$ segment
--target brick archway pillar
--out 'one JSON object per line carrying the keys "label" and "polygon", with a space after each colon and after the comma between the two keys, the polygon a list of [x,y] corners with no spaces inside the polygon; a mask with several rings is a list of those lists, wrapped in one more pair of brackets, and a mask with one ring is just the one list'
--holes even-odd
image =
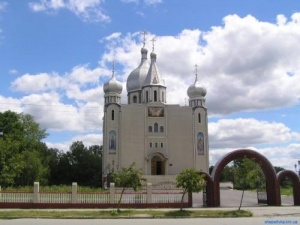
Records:
{"label": "brick archway pillar", "polygon": [[261,168],[265,176],[266,180],[267,197],[268,205],[277,206],[281,206],[280,189],[279,184],[276,175],[275,169],[267,158],[261,154],[253,150],[245,149],[236,150],[231,152],[227,154],[217,162],[212,172],[213,187],[214,199],[213,203],[215,208],[220,206],[220,190],[219,186],[221,173],[226,165],[230,162],[237,159],[247,158],[252,160],[258,164]]}
{"label": "brick archway pillar", "polygon": [[288,170],[282,170],[284,171],[280,171],[277,175],[278,182],[280,186],[281,181],[282,182],[284,178],[288,177],[292,180],[293,192],[294,205],[300,206],[300,180],[298,176],[294,171]]}
{"label": "brick archway pillar", "polygon": [[214,200],[213,183],[212,179],[209,174],[208,174],[205,172],[201,172],[199,173],[203,175],[206,182],[206,188],[205,186],[206,191],[207,205],[207,207],[213,207],[214,205]]}

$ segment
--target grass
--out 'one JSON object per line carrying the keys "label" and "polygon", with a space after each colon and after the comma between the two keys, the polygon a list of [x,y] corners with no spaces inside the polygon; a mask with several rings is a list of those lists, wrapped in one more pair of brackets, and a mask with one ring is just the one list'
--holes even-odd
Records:
{"label": "grass", "polygon": [[72,211],[48,210],[44,211],[36,210],[18,210],[14,211],[0,211],[0,219],[26,218],[92,218],[96,219],[103,218],[137,218],[141,217],[154,218],[176,218],[181,217],[181,218],[204,217],[220,218],[225,217],[251,217],[252,213],[248,211],[240,210],[225,211],[219,210],[182,210],[184,211],[176,210],[171,211],[153,210],[121,210],[119,213],[117,210],[113,210],[85,211]]}
{"label": "grass", "polygon": [[288,196],[293,195],[293,190],[292,186],[288,186],[286,187],[280,187],[281,196],[282,195],[287,195]]}

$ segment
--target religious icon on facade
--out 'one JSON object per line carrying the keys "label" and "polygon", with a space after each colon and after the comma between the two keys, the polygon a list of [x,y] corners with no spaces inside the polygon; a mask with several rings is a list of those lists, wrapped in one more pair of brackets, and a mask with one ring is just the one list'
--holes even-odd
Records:
{"label": "religious icon on facade", "polygon": [[204,134],[201,132],[200,131],[197,135],[197,149],[198,155],[203,155],[204,153]]}
{"label": "religious icon on facade", "polygon": [[109,132],[109,154],[116,154],[116,147],[117,143],[116,136],[116,132],[112,130],[112,131]]}

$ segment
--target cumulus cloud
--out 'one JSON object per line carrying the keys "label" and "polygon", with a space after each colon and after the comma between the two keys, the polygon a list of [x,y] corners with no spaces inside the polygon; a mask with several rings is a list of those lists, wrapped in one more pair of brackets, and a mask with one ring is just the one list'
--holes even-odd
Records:
{"label": "cumulus cloud", "polygon": [[0,111],[3,112],[9,110],[19,113],[23,112],[22,111],[22,104],[21,100],[15,98],[9,97],[5,97],[0,95]]}
{"label": "cumulus cloud", "polygon": [[54,73],[50,74],[46,73],[42,73],[38,74],[34,74],[36,75],[30,74],[25,74],[13,81],[11,86],[12,90],[27,93],[43,92],[45,91],[54,90],[62,87],[64,82],[63,78],[58,75],[58,74]]}
{"label": "cumulus cloud", "polygon": [[11,85],[12,90],[28,94],[20,100],[23,112],[33,115],[36,121],[40,123],[42,127],[52,130],[64,130],[75,131],[96,130],[100,130],[102,126],[103,106],[103,94],[102,83],[111,76],[111,72],[104,68],[89,69],[87,65],[81,66],[80,65],[74,67],[71,71],[62,75],[55,73],[24,74],[13,81]]}
{"label": "cumulus cloud", "polygon": [[109,16],[104,13],[102,8],[101,7],[102,0],[41,0],[38,2],[31,2],[30,1],[29,6],[33,11],[38,12],[43,12],[41,11],[50,12],[55,12],[62,9],[66,9],[69,10],[79,17],[85,21],[106,22],[110,22],[110,20]]}
{"label": "cumulus cloud", "polygon": [[22,102],[24,105],[23,109],[24,113],[33,115],[35,119],[41,126],[50,130],[65,131],[87,131],[100,130],[102,125],[102,120],[103,112],[102,108],[99,103],[91,103],[79,105],[75,104],[67,103],[62,102],[59,94],[55,93],[45,93],[41,94],[33,94],[23,97]]}
{"label": "cumulus cloud", "polygon": [[[300,32],[299,13],[294,13],[289,20],[281,16],[277,17],[277,23],[262,22],[251,16],[241,17],[237,15],[229,15],[224,18],[224,25],[213,27],[210,31],[190,30],[184,30],[175,36],[156,36],[155,50],[157,54],[157,63],[161,73],[166,82],[168,96],[177,97],[168,99],[170,103],[180,102],[182,104],[187,96],[185,89],[179,92],[177,88],[172,88],[173,80],[176,79],[180,80],[180,85],[186,89],[194,80],[194,64],[199,64],[199,79],[207,89],[207,104],[210,115],[225,115],[236,112],[255,110],[270,109],[299,104],[300,86],[295,84],[300,82],[300,57],[298,53],[300,49]],[[101,60],[106,60],[114,58],[123,66],[121,80],[125,80],[132,69],[136,68],[139,62],[140,56],[139,50],[142,46],[139,32],[122,35],[118,33],[109,36],[106,40],[108,50]],[[151,51],[152,47],[149,40],[155,35],[149,34],[147,38],[147,48]]]}
{"label": "cumulus cloud", "polygon": [[94,134],[87,134],[75,135],[74,137],[67,141],[61,142],[46,142],[46,144],[49,148],[53,148],[64,151],[68,151],[73,142],[78,141],[82,141],[86,147],[89,147],[93,145],[102,145],[102,135],[97,133],[92,133]]}
{"label": "cumulus cloud", "polygon": [[286,143],[290,141],[300,140],[300,133],[292,132],[285,124],[276,122],[261,121],[251,118],[239,118],[237,119],[221,119],[216,122],[209,123],[209,134],[210,146],[212,149],[217,148],[243,148],[249,146],[264,144],[279,144]]}

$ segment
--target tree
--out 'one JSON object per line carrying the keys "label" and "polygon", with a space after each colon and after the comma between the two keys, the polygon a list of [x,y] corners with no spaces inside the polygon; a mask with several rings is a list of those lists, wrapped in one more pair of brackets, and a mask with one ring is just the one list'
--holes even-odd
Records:
{"label": "tree", "polygon": [[[41,170],[47,171],[47,164],[43,164],[40,153],[41,149],[46,146],[40,141],[47,136],[46,131],[40,128],[39,124],[35,122],[32,116],[27,114],[19,114],[11,111],[0,113],[0,137],[1,141],[0,146],[0,167],[1,171],[0,180],[0,185],[5,186],[18,185],[18,186],[28,182],[32,178],[39,179],[47,179],[47,173],[42,173]],[[38,168],[45,167],[38,171],[31,170],[30,179],[27,175],[29,167],[34,165]],[[34,172],[37,175],[33,175]],[[43,177],[39,176],[43,174]]]}
{"label": "tree", "polygon": [[183,200],[186,193],[200,192],[206,184],[203,176],[197,170],[193,168],[183,170],[180,174],[177,175],[176,180],[177,187],[183,188],[183,194],[181,200],[181,208],[180,210],[182,211]]}
{"label": "tree", "polygon": [[52,154],[57,157],[55,161],[54,157],[51,162],[51,179],[50,183],[58,185],[61,184],[69,184],[72,182],[76,182],[80,185],[83,186],[100,187],[102,179],[102,150],[101,146],[94,145],[87,148],[81,141],[77,141],[72,143],[69,151],[65,152],[61,152],[57,150],[53,150]]}
{"label": "tree", "polygon": [[265,186],[266,180],[265,182],[265,177],[260,167],[257,163],[252,160],[247,158],[245,158],[234,161],[234,174],[235,188],[236,188],[242,189],[242,195],[239,207],[239,211],[240,210],[242,203],[245,189],[253,189],[264,188]]}
{"label": "tree", "polygon": [[116,184],[117,186],[122,188],[121,194],[118,203],[118,213],[120,210],[120,206],[123,194],[127,188],[133,188],[134,191],[141,189],[143,180],[144,181],[146,181],[146,179],[142,177],[142,172],[139,170],[134,168],[135,164],[133,163],[130,167],[126,168],[123,167],[120,171],[114,172],[112,175],[113,180]]}

